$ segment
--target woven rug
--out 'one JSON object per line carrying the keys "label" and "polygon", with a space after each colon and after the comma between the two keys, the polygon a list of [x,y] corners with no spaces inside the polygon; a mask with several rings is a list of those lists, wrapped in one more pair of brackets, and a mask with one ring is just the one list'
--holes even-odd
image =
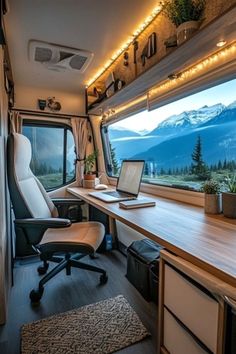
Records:
{"label": "woven rug", "polygon": [[138,316],[123,296],[119,296],[63,313],[22,326],[21,333],[21,354],[94,354],[92,353],[105,354],[112,353],[141,340],[150,335],[141,322]]}

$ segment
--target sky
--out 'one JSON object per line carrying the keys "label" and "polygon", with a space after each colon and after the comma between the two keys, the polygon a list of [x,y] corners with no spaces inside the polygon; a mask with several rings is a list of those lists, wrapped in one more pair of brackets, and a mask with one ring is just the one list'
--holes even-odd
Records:
{"label": "sky", "polygon": [[120,127],[139,132],[146,130],[150,131],[154,129],[160,123],[167,118],[175,114],[177,115],[183,112],[201,108],[206,105],[211,106],[216,104],[221,103],[227,106],[236,100],[236,79],[203,91],[159,108],[150,112],[144,111],[133,116],[118,122],[112,126]]}

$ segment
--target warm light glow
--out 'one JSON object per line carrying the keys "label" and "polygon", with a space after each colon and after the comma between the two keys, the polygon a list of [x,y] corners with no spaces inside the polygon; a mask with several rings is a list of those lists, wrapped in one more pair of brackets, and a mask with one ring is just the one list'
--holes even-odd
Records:
{"label": "warm light glow", "polygon": [[234,43],[202,60],[202,61],[187,69],[182,72],[176,78],[171,80],[167,80],[155,87],[151,89],[148,93],[149,98],[160,96],[165,93],[178,86],[199,76],[203,73],[213,69],[219,65],[221,61],[229,59],[236,53],[236,41]]}
{"label": "warm light glow", "polygon": [[223,40],[219,41],[216,45],[218,47],[224,47],[222,46],[226,45],[227,42]]}
{"label": "warm light glow", "polygon": [[108,110],[109,111],[105,111],[103,115],[103,119],[106,120],[106,121],[120,113],[128,109],[129,108],[133,107],[133,106],[146,100],[147,100],[147,94],[140,96],[133,100],[124,104]]}
{"label": "warm light glow", "polygon": [[132,36],[130,36],[127,40],[111,57],[104,65],[103,67],[99,69],[95,75],[87,82],[87,86],[89,86],[93,84],[97,78],[103,74],[114,62],[129,46],[142,31],[151,23],[160,12],[163,6],[164,1],[161,1],[159,5],[154,8],[151,14],[144,21],[134,32]]}

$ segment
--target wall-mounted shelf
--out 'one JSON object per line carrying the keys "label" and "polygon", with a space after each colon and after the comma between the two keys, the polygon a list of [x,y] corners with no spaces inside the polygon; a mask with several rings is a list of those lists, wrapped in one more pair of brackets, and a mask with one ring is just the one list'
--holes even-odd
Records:
{"label": "wall-mounted shelf", "polygon": [[112,96],[104,100],[95,106],[88,110],[89,115],[101,115],[109,108],[117,106],[133,99],[138,96],[143,94],[149,90],[153,86],[166,79],[170,74],[179,72],[197,62],[203,58],[213,53],[217,50],[216,43],[223,39],[229,43],[236,40],[236,4],[233,8],[207,25],[196,33],[192,38],[168,54],[159,62],[153,66],[128,85],[124,86],[121,90],[117,92]]}

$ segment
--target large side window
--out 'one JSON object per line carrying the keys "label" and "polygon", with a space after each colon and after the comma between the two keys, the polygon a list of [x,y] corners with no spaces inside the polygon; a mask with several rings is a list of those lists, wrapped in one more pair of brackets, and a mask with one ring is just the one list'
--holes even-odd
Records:
{"label": "large side window", "polygon": [[32,152],[31,169],[41,182],[46,190],[54,189],[62,186],[74,180],[75,176],[75,167],[74,163],[75,159],[75,149],[73,136],[71,131],[66,125],[52,125],[36,123],[30,123],[26,122],[23,126],[23,134],[29,138],[32,146]]}
{"label": "large side window", "polygon": [[204,180],[212,178],[222,183],[227,176],[236,173],[236,80],[232,80],[174,102],[150,112],[145,111],[105,127],[104,133],[109,143],[103,145],[109,148],[110,159],[112,166],[110,175],[116,176],[123,159],[145,159],[143,182],[199,191]]}

